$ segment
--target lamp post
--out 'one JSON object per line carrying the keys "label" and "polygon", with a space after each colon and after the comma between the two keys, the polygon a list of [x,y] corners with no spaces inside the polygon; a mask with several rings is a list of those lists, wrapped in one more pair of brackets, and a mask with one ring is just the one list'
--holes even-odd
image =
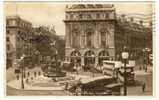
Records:
{"label": "lamp post", "polygon": [[124,96],[128,95],[127,94],[127,82],[126,69],[126,62],[129,56],[129,54],[126,50],[126,47],[124,47],[124,51],[122,53],[122,58],[124,61]]}
{"label": "lamp post", "polygon": [[[24,89],[24,62],[22,62],[21,71],[21,88]],[[20,59],[21,61],[25,61],[23,60],[25,56],[24,53]]]}
{"label": "lamp post", "polygon": [[147,72],[147,65],[149,62],[149,55],[150,49],[149,48],[145,48],[144,50],[143,48],[144,57],[145,63],[144,61],[145,67],[145,72]]}

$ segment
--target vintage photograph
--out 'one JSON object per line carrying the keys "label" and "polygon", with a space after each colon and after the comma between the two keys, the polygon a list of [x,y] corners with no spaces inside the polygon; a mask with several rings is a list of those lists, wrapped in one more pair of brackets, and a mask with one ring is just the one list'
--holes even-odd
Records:
{"label": "vintage photograph", "polygon": [[80,2],[74,3],[66,2],[62,3],[52,2],[12,2],[6,1],[4,4],[4,28],[6,51],[5,85],[6,85],[5,91],[7,96],[47,96],[45,95],[54,96],[154,96],[154,64],[153,55],[154,23],[154,18],[155,14],[154,7],[154,2],[95,2],[91,3]]}

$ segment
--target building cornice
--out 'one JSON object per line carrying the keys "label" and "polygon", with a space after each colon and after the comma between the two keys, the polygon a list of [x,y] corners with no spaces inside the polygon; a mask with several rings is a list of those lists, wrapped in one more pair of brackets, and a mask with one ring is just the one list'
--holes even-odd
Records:
{"label": "building cornice", "polygon": [[96,22],[109,21],[117,21],[114,19],[95,19],[87,20],[89,19],[85,20],[62,20],[65,22]]}

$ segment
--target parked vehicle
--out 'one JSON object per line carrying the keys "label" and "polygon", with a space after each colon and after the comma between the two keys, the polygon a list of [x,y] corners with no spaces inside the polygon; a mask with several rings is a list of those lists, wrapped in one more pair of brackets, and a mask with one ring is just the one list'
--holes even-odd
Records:
{"label": "parked vehicle", "polygon": [[[106,86],[110,84],[117,84],[116,78],[114,78],[107,76],[99,76],[101,77],[97,77],[88,79],[84,79],[79,82],[75,85],[70,88],[69,91],[75,94],[76,95],[88,95],[86,96],[91,95],[101,95],[99,96],[105,95],[109,95],[111,94],[107,92],[107,90]],[[115,91],[114,88],[113,90],[114,86],[113,88],[112,86],[112,90]],[[118,91],[118,90],[116,91],[117,93]]]}
{"label": "parked vehicle", "polygon": [[[102,71],[104,75],[106,75],[117,78],[122,82],[124,81],[124,64],[122,62],[116,61],[103,61]],[[127,80],[127,84],[133,84],[135,80],[134,79],[135,77],[134,72],[135,62],[133,61],[129,61],[129,62],[126,66],[126,72]]]}

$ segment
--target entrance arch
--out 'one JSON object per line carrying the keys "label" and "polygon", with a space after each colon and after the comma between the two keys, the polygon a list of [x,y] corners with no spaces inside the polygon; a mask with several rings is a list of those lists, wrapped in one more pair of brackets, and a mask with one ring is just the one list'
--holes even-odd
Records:
{"label": "entrance arch", "polygon": [[100,52],[99,51],[98,57],[98,61],[99,65],[102,65],[103,60],[109,60],[109,55],[108,51],[104,50]]}
{"label": "entrance arch", "polygon": [[90,51],[86,51],[84,55],[84,63],[85,65],[89,65],[93,64],[94,66],[95,62],[95,53],[93,51],[89,50]]}
{"label": "entrance arch", "polygon": [[76,50],[74,51],[70,54],[72,64],[73,63],[74,65],[74,63],[78,63],[80,66],[81,62],[81,55],[79,51]]}

